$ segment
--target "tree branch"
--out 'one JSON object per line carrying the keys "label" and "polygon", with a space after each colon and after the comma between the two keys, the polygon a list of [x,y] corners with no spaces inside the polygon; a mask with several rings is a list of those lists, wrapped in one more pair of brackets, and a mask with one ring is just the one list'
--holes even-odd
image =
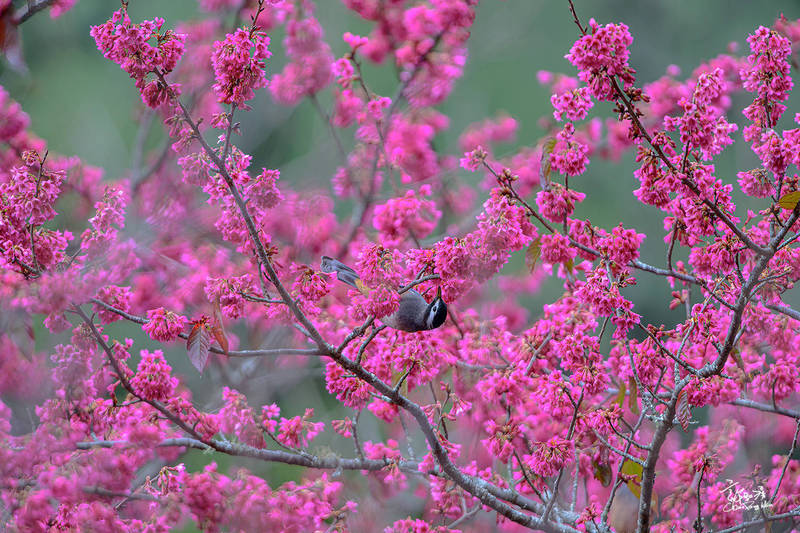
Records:
{"label": "tree branch", "polygon": [[[211,346],[208,350],[214,353],[231,357],[258,357],[288,355],[315,356],[321,356],[325,354],[314,348],[307,349],[289,348],[280,348],[260,350],[230,350],[226,352],[215,346]],[[103,301],[96,298],[90,298],[89,301],[132,322],[143,325],[149,323],[149,319],[139,316],[130,314],[118,309]],[[188,340],[189,334],[181,332],[178,336]]]}

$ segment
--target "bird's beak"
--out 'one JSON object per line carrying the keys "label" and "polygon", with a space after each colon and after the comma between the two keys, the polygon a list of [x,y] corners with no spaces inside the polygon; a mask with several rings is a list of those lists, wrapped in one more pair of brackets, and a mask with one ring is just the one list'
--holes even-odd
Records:
{"label": "bird's beak", "polygon": [[440,285],[437,289],[437,293],[436,294],[437,298],[441,299],[442,292],[441,287]]}

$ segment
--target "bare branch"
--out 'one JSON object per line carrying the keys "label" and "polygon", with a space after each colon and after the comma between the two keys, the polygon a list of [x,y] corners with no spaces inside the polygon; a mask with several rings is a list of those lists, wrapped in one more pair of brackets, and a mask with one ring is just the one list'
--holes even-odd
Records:
{"label": "bare branch", "polygon": [[35,14],[49,7],[58,0],[28,0],[25,5],[18,10],[14,15],[13,20],[16,25],[19,25],[25,22]]}

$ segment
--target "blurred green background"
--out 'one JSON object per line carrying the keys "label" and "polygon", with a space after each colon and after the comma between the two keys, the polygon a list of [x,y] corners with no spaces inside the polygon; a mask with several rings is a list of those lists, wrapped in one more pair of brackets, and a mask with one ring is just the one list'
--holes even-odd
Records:
{"label": "blurred green background", "polygon": [[[50,152],[79,156],[84,162],[104,168],[107,179],[124,178],[132,160],[139,97],[127,75],[97,51],[88,27],[103,23],[119,6],[119,2],[82,0],[73,9],[54,21],[44,11],[24,24],[20,32],[29,74],[23,75],[3,65],[0,82],[31,117],[33,132],[48,141]],[[544,133],[538,119],[552,116],[548,90],[536,83],[537,70],[576,74],[564,56],[579,35],[565,1],[529,0],[482,0],[473,29],[466,70],[448,101],[439,109],[451,118],[450,128],[435,140],[440,153],[458,155],[457,138],[467,125],[504,112],[519,120],[517,142],[499,150],[508,153],[520,146],[534,146]],[[800,16],[798,1],[694,1],[647,2],[576,0],[577,12],[585,24],[591,16],[601,23],[619,21],[628,24],[634,37],[630,63],[637,71],[637,87],[661,77],[669,64],[676,64],[686,76],[701,62],[726,51],[730,42],[738,42],[740,54],[747,50],[745,37],[760,25],[770,26],[781,12],[791,19]],[[315,187],[326,189],[339,161],[327,129],[307,101],[295,108],[280,107],[262,90],[249,114],[238,114],[242,124],[241,148],[254,156],[254,167],[281,168],[282,179],[294,188]],[[659,267],[665,262],[661,212],[636,203],[631,191],[637,187],[632,152],[617,164],[594,159],[585,174],[569,183],[589,196],[575,214],[609,229],[621,221],[647,235],[641,259]],[[301,413],[305,406],[337,411],[335,415],[319,413],[321,419],[351,415],[332,405],[324,388],[318,363],[298,377],[318,386],[298,388],[279,374],[266,374],[248,385],[254,390],[270,390],[269,401],[279,400],[286,417]],[[668,311],[670,289],[664,279],[639,274],[640,285],[630,290],[638,311],[648,322],[672,324],[682,318],[682,310]],[[370,27],[344,8],[339,0],[317,0],[317,15],[336,56],[347,50],[340,36],[345,31],[366,34]],[[195,0],[130,0],[129,12],[134,22],[159,16],[166,19],[166,27],[200,16]],[[736,172],[757,167],[757,161],[744,143],[738,142],[716,160],[718,177],[735,184]],[[272,487],[287,479],[299,479],[300,469],[214,456],[222,472],[231,461],[266,475]],[[392,95],[397,85],[391,65],[366,68],[367,83],[381,94]],[[530,300],[531,317],[537,317],[542,305],[563,292],[557,279]],[[274,56],[268,64],[268,76],[281,69],[285,59],[281,51],[282,29],[271,35]],[[367,412],[362,418],[366,438],[377,438],[378,424]],[[741,110],[750,100],[738,96],[728,119],[741,124]],[[782,125],[788,129],[798,107],[796,94]],[[132,336],[130,324],[114,324],[109,333]],[[211,459],[192,451],[190,462],[196,469]],[[157,147],[163,134],[155,123],[148,146]],[[175,369],[201,381],[186,360]],[[332,442],[329,427],[318,443],[317,453]],[[610,116],[610,105],[597,105],[592,116]],[[767,203],[750,202],[744,205],[754,210],[763,209]],[[336,211],[347,217],[348,205],[341,205]],[[324,106],[330,107],[330,95],[320,97]],[[509,268],[521,268],[519,256]],[[397,508],[399,517],[413,511]],[[209,391],[209,397],[219,398],[219,391]]]}

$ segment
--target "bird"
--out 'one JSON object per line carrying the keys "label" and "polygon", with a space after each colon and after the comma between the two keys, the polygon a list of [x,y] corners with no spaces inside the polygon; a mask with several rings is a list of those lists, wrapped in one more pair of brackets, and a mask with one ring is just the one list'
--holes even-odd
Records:
{"label": "bird", "polygon": [[[416,332],[435,329],[441,326],[447,318],[447,306],[441,296],[441,288],[439,288],[435,298],[429,304],[420,293],[413,289],[408,290],[402,293],[397,311],[380,319],[386,325],[392,328],[408,332]],[[356,271],[336,259],[326,256],[322,256],[320,271],[327,273],[336,273],[339,280],[355,288],[363,293],[367,290]]]}

